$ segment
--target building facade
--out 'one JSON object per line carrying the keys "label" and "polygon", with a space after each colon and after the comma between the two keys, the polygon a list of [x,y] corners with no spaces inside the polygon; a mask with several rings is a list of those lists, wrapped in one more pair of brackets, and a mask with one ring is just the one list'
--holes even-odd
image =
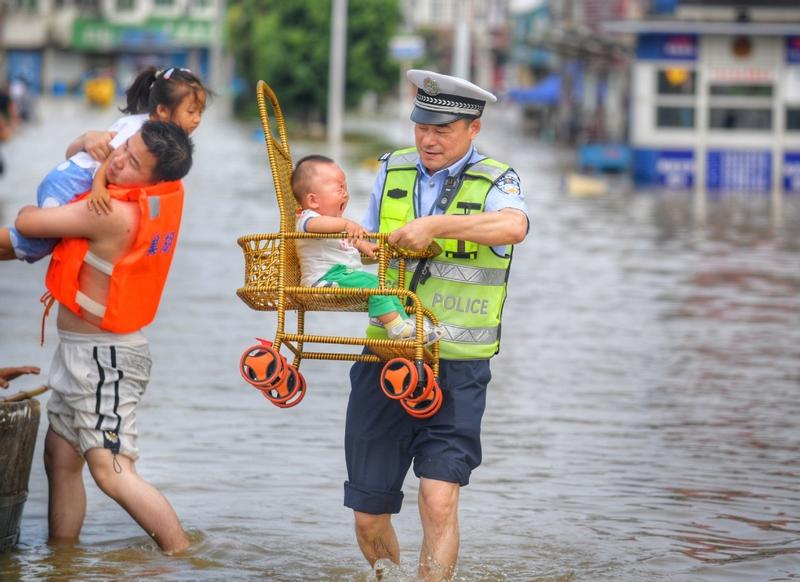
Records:
{"label": "building facade", "polygon": [[138,71],[147,65],[189,67],[205,79],[210,74],[212,46],[219,37],[217,28],[219,0],[3,0],[0,34],[0,53],[4,57],[1,61],[0,78],[9,81],[22,78],[34,92],[62,92],[80,88],[86,78],[95,74],[111,75],[123,89]]}
{"label": "building facade", "polygon": [[624,18],[639,8],[639,0],[617,0],[613,2],[598,0],[550,0],[520,3],[513,10],[514,30],[511,53],[513,64],[514,85],[507,96],[521,105],[532,132],[546,139],[553,139],[569,145],[602,142],[621,142],[627,138],[626,96],[629,82],[629,47],[626,40],[607,33],[600,28],[603,21]]}
{"label": "building facade", "polygon": [[634,149],[634,177],[640,185],[693,189],[712,195],[723,192],[745,192],[800,193],[800,5],[790,2],[761,2],[754,9],[723,2],[687,2],[673,3],[673,10],[665,17],[609,24],[611,30],[635,35],[635,60],[633,65],[631,143]]}
{"label": "building facade", "polygon": [[405,32],[423,35],[426,48],[425,65],[444,73],[465,76],[481,86],[496,92],[503,91],[506,58],[509,47],[510,27],[509,13],[511,0],[402,0]]}

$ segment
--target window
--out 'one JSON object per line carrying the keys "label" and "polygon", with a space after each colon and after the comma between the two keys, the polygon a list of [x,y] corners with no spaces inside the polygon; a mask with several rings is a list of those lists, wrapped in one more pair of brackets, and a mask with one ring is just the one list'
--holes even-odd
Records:
{"label": "window", "polygon": [[657,71],[657,91],[658,95],[694,95],[696,90],[696,72],[685,68],[670,68]]}
{"label": "window", "polygon": [[800,107],[790,107],[786,109],[786,131],[800,131]]}
{"label": "window", "polygon": [[135,9],[135,0],[116,0],[117,10],[121,12],[132,11]]}
{"label": "window", "polygon": [[655,122],[656,128],[667,129],[695,129],[695,98],[697,90],[696,83],[697,74],[695,70],[679,66],[660,69],[657,70],[655,79],[656,85]]}
{"label": "window", "polygon": [[752,85],[710,85],[710,96],[743,97],[771,97],[773,94],[773,88],[771,84],[767,85],[757,84]]}
{"label": "window", "polygon": [[660,128],[694,128],[695,124],[695,107],[658,106],[656,110],[656,126]]}
{"label": "window", "polygon": [[713,129],[732,130],[752,130],[767,131],[772,129],[772,110],[769,108],[745,108],[723,107],[712,107],[710,110],[709,121],[709,127]]}
{"label": "window", "polygon": [[99,0],[75,0],[75,5],[82,11],[93,12],[97,12],[99,9]]}
{"label": "window", "polygon": [[174,0],[155,0],[155,6],[158,7],[165,8],[169,8],[173,7],[175,3]]}

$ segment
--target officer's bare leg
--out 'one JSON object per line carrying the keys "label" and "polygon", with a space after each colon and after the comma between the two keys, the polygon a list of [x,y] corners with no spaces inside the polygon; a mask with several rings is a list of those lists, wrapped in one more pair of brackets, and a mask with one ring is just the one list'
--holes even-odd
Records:
{"label": "officer's bare leg", "polygon": [[430,479],[421,478],[418,499],[420,516],[423,529],[423,540],[420,552],[419,579],[428,582],[437,582],[443,580],[449,580],[454,576],[459,546],[458,510],[459,484]]}
{"label": "officer's bare leg", "polygon": [[82,473],[84,460],[66,440],[49,428],[45,440],[44,462],[48,481],[48,516],[49,536],[51,540],[72,542],[77,541],[85,517],[86,497]]}
{"label": "officer's bare leg", "polygon": [[388,559],[399,565],[400,557],[399,545],[395,531],[391,523],[391,514],[376,515],[354,511],[356,537],[363,555],[372,567],[379,559]]}
{"label": "officer's bare leg", "polygon": [[136,473],[134,461],[122,455],[116,455],[116,464],[111,452],[107,449],[95,448],[86,452],[86,458],[92,475],[101,490],[121,505],[133,518],[154,540],[164,552],[175,553],[184,550],[190,545],[174,510],[165,497]]}

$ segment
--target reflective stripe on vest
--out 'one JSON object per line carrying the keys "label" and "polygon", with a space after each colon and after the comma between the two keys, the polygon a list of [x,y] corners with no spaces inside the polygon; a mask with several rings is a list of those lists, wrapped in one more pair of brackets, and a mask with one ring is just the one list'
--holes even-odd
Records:
{"label": "reflective stripe on vest", "polygon": [[[479,284],[484,285],[504,285],[507,274],[507,269],[497,268],[498,269],[476,267],[469,265],[447,263],[439,261],[429,261],[427,265],[430,276],[451,281]],[[418,260],[406,260],[406,270],[412,273],[417,269]],[[399,266],[399,259],[390,259],[390,267],[396,270]]]}
{"label": "reflective stripe on vest", "polygon": [[[492,357],[499,349],[501,313],[506,294],[507,275],[510,264],[510,246],[508,256],[498,257],[490,247],[467,241],[436,239],[443,250],[442,254],[425,262],[424,272],[415,290],[423,304],[437,315],[445,329],[440,346],[440,356],[445,359],[480,359]],[[418,158],[414,147],[393,153],[387,161],[387,175],[380,208],[380,232],[389,232],[414,219],[414,193],[417,177],[416,163]],[[510,168],[506,165],[488,158],[478,162],[465,170],[464,179],[446,212],[448,215],[471,214],[483,212],[487,195],[494,183]],[[409,285],[413,275],[419,265],[419,261],[407,261],[405,281]],[[369,337],[385,337],[385,330],[371,324],[366,332]],[[386,278],[397,281],[398,261],[392,261]]]}

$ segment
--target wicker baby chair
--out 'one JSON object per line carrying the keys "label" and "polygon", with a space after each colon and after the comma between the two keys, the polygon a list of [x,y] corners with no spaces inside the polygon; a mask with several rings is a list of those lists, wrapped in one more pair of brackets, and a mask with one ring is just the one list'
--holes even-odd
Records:
{"label": "wicker baby chair", "polygon": [[[260,390],[267,399],[278,407],[287,408],[298,404],[306,393],[306,383],[298,368],[304,359],[385,362],[380,387],[389,398],[398,400],[408,413],[419,418],[431,417],[441,406],[442,392],[437,383],[439,368],[439,342],[426,349],[423,340],[423,316],[437,324],[437,318],[422,305],[416,294],[404,288],[405,261],[430,257],[440,252],[437,244],[422,252],[399,248],[389,244],[387,233],[372,233],[368,236],[377,242],[379,289],[321,288],[300,286],[300,267],[295,247],[295,240],[307,238],[346,238],[346,234],[325,234],[303,233],[293,230],[297,204],[291,190],[292,162],[283,115],[275,92],[262,80],[257,86],[257,99],[280,215],[280,232],[248,235],[237,239],[245,257],[245,282],[236,294],[252,309],[260,311],[277,311],[277,330],[273,342],[258,338],[260,343],[245,349],[240,361],[240,372],[245,380]],[[305,313],[311,311],[367,311],[367,298],[371,295],[395,295],[407,306],[406,311],[416,319],[416,338],[407,340],[373,339],[362,337],[330,336],[309,334],[305,329]],[[321,352],[306,351],[305,344],[365,345],[373,353]],[[387,286],[386,272],[391,259],[398,260],[399,281],[396,286]],[[296,311],[298,328],[292,332],[286,330],[286,311]],[[290,365],[279,350],[284,346],[295,356]],[[277,139],[272,131],[269,105],[277,128]]]}

